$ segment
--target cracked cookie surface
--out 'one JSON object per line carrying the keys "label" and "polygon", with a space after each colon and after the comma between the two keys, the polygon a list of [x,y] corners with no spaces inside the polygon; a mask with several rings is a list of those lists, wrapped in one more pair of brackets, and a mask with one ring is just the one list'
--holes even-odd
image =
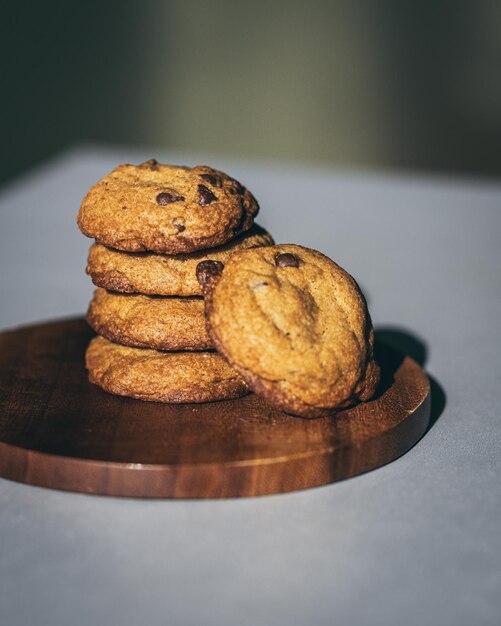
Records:
{"label": "cracked cookie surface", "polygon": [[179,255],[163,255],[145,252],[135,253],[119,251],[95,243],[91,246],[88,257],[87,272],[97,286],[123,293],[138,293],[152,295],[201,296],[201,290],[196,277],[196,266],[203,260],[216,260],[226,262],[232,254],[238,250],[258,246],[273,245],[273,240],[270,234],[255,223],[251,229],[224,245],[217,248]]}
{"label": "cracked cookie surface", "polygon": [[119,344],[163,350],[206,350],[212,348],[213,344],[207,333],[204,316],[204,304],[202,298],[156,297],[114,293],[101,289],[97,289],[89,306],[86,318],[91,327],[99,334]]}
{"label": "cracked cookie surface", "polygon": [[93,186],[84,197],[78,216],[78,226],[84,234],[109,247],[132,252],[147,251],[170,254],[184,253],[221,245],[250,228],[259,209],[257,202],[249,190],[228,175],[207,166],[186,167],[159,164],[153,159],[138,166],[127,164],[120,165]]}
{"label": "cracked cookie surface", "polygon": [[86,353],[86,365],[89,375],[89,380],[109,393],[144,400],[173,403],[193,402],[194,403],[216,401],[240,397],[249,392],[245,383],[220,355],[214,352],[161,352],[154,350],[128,347],[115,344],[102,337],[96,337],[90,343]]}
{"label": "cracked cookie surface", "polygon": [[225,264],[209,261],[199,264],[196,272],[205,297],[205,310],[209,333],[217,349],[242,376],[250,388],[266,397],[270,403],[290,413],[306,417],[330,416],[334,410],[348,407],[360,400],[368,400],[375,392],[379,379],[379,369],[373,358],[374,333],[364,297],[354,279],[343,269],[323,254],[297,245],[279,245],[236,252]]}

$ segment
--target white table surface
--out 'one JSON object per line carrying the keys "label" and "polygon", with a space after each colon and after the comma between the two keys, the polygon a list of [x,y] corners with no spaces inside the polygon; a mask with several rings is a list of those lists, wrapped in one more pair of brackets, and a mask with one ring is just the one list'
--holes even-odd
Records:
{"label": "white table surface", "polygon": [[[501,619],[501,412],[499,402],[501,376],[501,184],[370,174],[173,155],[152,155],[133,150],[84,146],[67,152],[9,184],[0,193],[0,328],[84,312],[93,287],[83,271],[89,242],[76,228],[76,211],[87,188],[120,161],[140,162],[151,156],[191,164],[202,160],[228,170],[252,189],[262,205],[259,222],[271,230],[278,242],[296,242],[324,251],[356,276],[367,295],[375,326],[398,338],[397,331],[409,334],[418,353],[426,351],[426,367],[446,395],[446,406],[424,438],[409,453],[383,468],[337,484],[284,495],[246,499],[199,501],[149,501],[88,496],[42,489],[0,480],[0,624],[7,626],[41,624],[53,626],[178,625],[228,626],[342,624],[353,626],[392,625],[500,625]],[[441,390],[435,392],[434,418],[441,411]]]}

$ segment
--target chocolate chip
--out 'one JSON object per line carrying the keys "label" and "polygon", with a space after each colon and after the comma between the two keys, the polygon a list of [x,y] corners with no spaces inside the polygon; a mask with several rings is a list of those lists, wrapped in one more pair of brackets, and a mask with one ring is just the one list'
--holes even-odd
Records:
{"label": "chocolate chip", "polygon": [[146,169],[154,170],[154,171],[158,170],[158,163],[156,159],[151,159],[147,161],[143,163],[142,163],[140,167],[142,167]]}
{"label": "chocolate chip", "polygon": [[205,185],[199,184],[198,186],[199,198],[198,202],[200,206],[206,206],[210,204],[214,201],[218,199]]}
{"label": "chocolate chip", "polygon": [[187,229],[186,228],[182,219],[183,218],[175,218],[172,220],[172,224],[177,228],[178,232],[182,232]]}
{"label": "chocolate chip", "polygon": [[275,260],[276,266],[282,268],[289,267],[293,267],[297,268],[300,264],[300,259],[295,255],[291,253],[284,253],[276,255]]}
{"label": "chocolate chip", "polygon": [[176,202],[183,201],[186,199],[182,196],[178,196],[175,192],[162,192],[157,195],[156,199],[157,205],[164,206]]}
{"label": "chocolate chip", "polygon": [[219,261],[206,260],[199,263],[196,268],[196,273],[197,279],[203,291],[208,284],[214,280],[218,280],[221,275],[224,268],[224,264]]}
{"label": "chocolate chip", "polygon": [[200,177],[206,181],[213,186],[221,188],[223,186],[223,182],[221,178],[221,177],[211,174],[200,174]]}

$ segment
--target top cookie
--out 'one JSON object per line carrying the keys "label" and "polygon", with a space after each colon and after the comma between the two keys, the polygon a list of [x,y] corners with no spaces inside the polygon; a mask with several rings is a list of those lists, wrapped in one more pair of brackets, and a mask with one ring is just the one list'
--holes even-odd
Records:
{"label": "top cookie", "polygon": [[221,245],[250,228],[259,209],[258,203],[249,191],[238,182],[224,173],[205,166],[190,167],[163,165],[152,159],[138,166],[126,164],[120,165],[91,188],[83,200],[78,217],[78,226],[84,234],[107,246],[121,250],[134,252],[147,250],[168,254],[184,253]]}
{"label": "top cookie", "polygon": [[308,417],[329,416],[334,409],[344,408],[360,400],[367,400],[374,394],[379,380],[379,369],[373,358],[374,333],[365,300],[354,279],[334,262],[319,252],[295,245],[279,245],[236,252],[223,267],[221,262],[207,261],[198,264],[197,274],[205,299],[205,310],[209,333],[216,347],[242,376],[251,389],[265,396],[270,403],[292,414]]}

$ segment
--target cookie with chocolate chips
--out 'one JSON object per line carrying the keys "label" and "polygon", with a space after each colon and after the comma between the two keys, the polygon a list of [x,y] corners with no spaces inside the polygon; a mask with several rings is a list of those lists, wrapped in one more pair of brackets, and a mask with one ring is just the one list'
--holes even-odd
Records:
{"label": "cookie with chocolate chips", "polygon": [[96,337],[90,343],[86,353],[86,364],[90,381],[110,393],[145,400],[172,403],[197,403],[223,400],[241,397],[249,392],[242,379],[227,363],[220,355],[214,352],[161,352],[154,350],[129,347],[115,344],[102,337]]}
{"label": "cookie with chocolate chips", "polygon": [[89,251],[87,271],[95,285],[111,290],[124,293],[139,293],[151,295],[176,296],[201,296],[201,291],[196,276],[196,266],[202,261],[211,259],[226,262],[235,251],[258,246],[273,245],[273,240],[270,234],[255,223],[250,229],[225,245],[208,250],[176,255],[163,255],[145,252],[134,253],[115,250],[99,244],[93,244]]}
{"label": "cookie with chocolate chips", "polygon": [[78,225],[84,234],[109,247],[131,252],[148,251],[169,254],[186,253],[221,245],[250,228],[259,208],[257,202],[251,193],[237,181],[224,173],[206,166],[189,167],[166,165],[151,160],[138,166],[126,164],[120,165],[91,188],[83,200],[78,217]]}
{"label": "cookie with chocolate chips", "polygon": [[154,348],[160,350],[206,350],[214,347],[206,331],[204,315],[204,304],[202,298],[154,297],[143,295],[134,295],[109,292],[103,289],[97,289],[89,306],[86,318],[91,327],[99,334],[117,343],[130,346]]}
{"label": "cookie with chocolate chips", "polygon": [[218,350],[241,375],[250,388],[266,397],[270,404],[292,414],[307,417],[330,416],[334,411],[371,398],[374,394],[379,381],[379,369],[373,358],[374,332],[365,300],[355,280],[337,264],[319,252],[296,245],[279,245],[236,252],[225,264],[217,261],[204,261],[197,266],[197,274],[205,299],[205,312],[209,334]]}

